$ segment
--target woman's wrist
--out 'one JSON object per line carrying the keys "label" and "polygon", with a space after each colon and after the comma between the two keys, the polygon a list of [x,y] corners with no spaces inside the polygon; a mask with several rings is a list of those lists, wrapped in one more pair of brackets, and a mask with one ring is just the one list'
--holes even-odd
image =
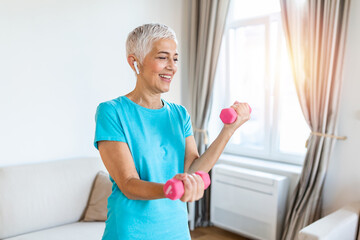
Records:
{"label": "woman's wrist", "polygon": [[230,137],[235,133],[236,129],[236,127],[235,129],[232,125],[231,127],[231,124],[224,124],[224,125],[221,132],[222,132]]}

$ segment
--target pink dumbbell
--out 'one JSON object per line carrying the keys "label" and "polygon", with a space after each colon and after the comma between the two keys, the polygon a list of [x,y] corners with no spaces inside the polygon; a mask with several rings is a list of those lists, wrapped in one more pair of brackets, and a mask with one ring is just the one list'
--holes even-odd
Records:
{"label": "pink dumbbell", "polygon": [[[168,180],[165,184],[163,188],[164,192],[166,197],[172,200],[176,200],[181,198],[184,193],[184,186],[182,181],[177,179],[173,179],[175,178]],[[194,172],[198,175],[203,179],[204,183],[204,189],[207,189],[210,184],[210,178],[208,173],[201,171],[196,171],[198,172]]]}
{"label": "pink dumbbell", "polygon": [[[222,110],[220,114],[220,117],[224,124],[230,124],[236,121],[237,117],[237,112],[232,108],[226,108]],[[250,106],[249,107],[249,112],[251,113],[252,110]]]}

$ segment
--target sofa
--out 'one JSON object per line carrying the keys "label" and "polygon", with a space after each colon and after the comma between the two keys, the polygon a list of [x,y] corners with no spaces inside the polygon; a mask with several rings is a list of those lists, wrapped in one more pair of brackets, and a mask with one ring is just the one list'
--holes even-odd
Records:
{"label": "sofa", "polygon": [[[84,220],[88,212],[90,212],[90,203],[94,198],[96,202],[102,197],[102,203],[101,210],[91,207],[96,216],[99,211],[106,219],[106,201],[111,192],[111,183],[108,178],[108,174],[100,158],[78,158],[76,159],[58,160],[49,162],[21,165],[0,167],[0,239],[13,240],[95,240],[101,239],[105,226],[104,217],[99,219],[88,217],[88,220]],[[101,186],[100,193],[105,187],[107,196],[94,196],[94,187],[100,173],[105,173],[106,177],[106,187]]]}
{"label": "sofa", "polygon": [[299,240],[360,240],[359,227],[360,202],[352,203],[324,217],[304,228],[299,232],[298,237]]}

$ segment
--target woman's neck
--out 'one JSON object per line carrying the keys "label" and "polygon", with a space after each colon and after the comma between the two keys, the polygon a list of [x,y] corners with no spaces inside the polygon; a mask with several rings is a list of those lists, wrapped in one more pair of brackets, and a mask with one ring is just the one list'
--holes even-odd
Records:
{"label": "woman's neck", "polygon": [[163,104],[161,100],[161,94],[154,94],[150,92],[145,90],[140,90],[136,88],[131,92],[126,95],[126,97],[127,97],[132,101],[143,107],[151,109],[159,109],[163,107]]}

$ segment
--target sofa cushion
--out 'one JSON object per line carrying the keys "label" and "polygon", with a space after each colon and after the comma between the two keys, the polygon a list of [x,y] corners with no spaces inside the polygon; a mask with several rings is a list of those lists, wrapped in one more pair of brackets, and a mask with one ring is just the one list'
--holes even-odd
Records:
{"label": "sofa cushion", "polygon": [[57,226],[76,222],[81,219],[85,211],[91,190],[96,174],[101,170],[106,170],[100,158],[78,158],[75,159],[60,160],[49,162],[23,165],[0,167],[0,239]]}
{"label": "sofa cushion", "polygon": [[360,204],[356,203],[354,204],[350,204],[320,219],[306,227],[301,230],[298,235],[298,240],[336,240],[340,239],[343,240],[347,239],[351,240],[356,239],[356,236],[358,229],[359,214]]}
{"label": "sofa cushion", "polygon": [[110,195],[112,191],[112,183],[109,178],[109,174],[103,171],[100,171],[97,175],[94,184],[90,197],[83,221],[106,221],[107,217],[107,200]]}
{"label": "sofa cushion", "polygon": [[69,224],[44,230],[21,235],[14,237],[5,239],[8,240],[66,240],[98,240],[102,237],[105,227],[105,222],[76,222],[78,223]]}

